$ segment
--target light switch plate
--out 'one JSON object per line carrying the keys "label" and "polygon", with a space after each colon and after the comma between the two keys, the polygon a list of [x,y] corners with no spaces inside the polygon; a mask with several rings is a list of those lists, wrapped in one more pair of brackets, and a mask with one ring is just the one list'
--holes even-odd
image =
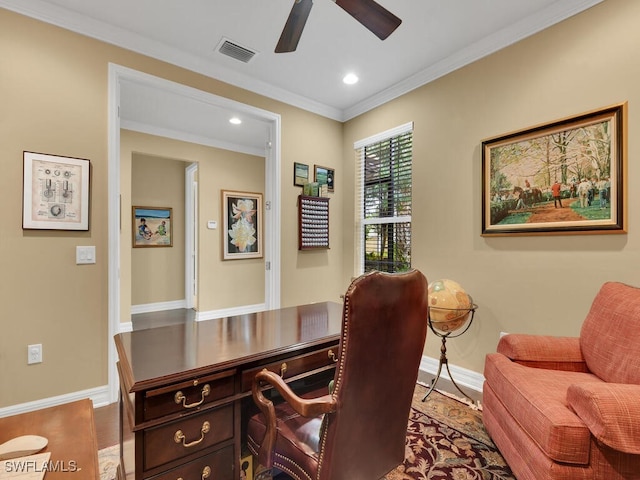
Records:
{"label": "light switch plate", "polygon": [[76,264],[96,264],[96,253],[95,246],[76,246]]}

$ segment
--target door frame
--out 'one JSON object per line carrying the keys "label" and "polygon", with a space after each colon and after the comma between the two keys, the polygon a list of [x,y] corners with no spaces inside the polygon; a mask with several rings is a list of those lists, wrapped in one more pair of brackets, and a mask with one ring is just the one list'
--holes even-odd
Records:
{"label": "door frame", "polygon": [[265,210],[264,215],[265,309],[280,308],[280,285],[281,177],[281,116],[277,114],[180,84],[115,64],[110,62],[108,72],[108,228],[109,235],[108,294],[108,381],[110,402],[115,402],[118,398],[119,384],[116,366],[117,358],[113,336],[122,331],[120,314],[121,308],[120,282],[121,260],[120,229],[122,218],[120,195],[120,85],[122,81],[129,81],[176,94],[237,112],[246,112],[267,122],[269,126],[269,137],[265,142]]}

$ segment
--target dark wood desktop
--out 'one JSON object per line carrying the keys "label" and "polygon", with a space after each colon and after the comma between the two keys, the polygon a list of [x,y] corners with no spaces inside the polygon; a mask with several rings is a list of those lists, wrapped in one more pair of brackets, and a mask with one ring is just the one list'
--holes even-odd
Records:
{"label": "dark wood desktop", "polygon": [[179,478],[214,478],[218,480],[238,480],[240,476],[239,464],[244,426],[251,399],[251,384],[256,373],[265,367],[278,373],[289,382],[304,382],[321,374],[330,374],[334,367],[341,327],[342,304],[327,302],[185,324],[162,327],[119,334],[114,337],[119,358],[118,367],[120,378],[121,478],[165,480]]}

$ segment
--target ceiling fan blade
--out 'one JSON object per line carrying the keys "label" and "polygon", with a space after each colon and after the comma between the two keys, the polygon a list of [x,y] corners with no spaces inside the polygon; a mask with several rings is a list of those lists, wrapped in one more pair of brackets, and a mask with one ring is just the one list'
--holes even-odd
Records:
{"label": "ceiling fan blade", "polygon": [[401,24],[402,20],[373,0],[335,0],[335,3],[342,8],[383,41]]}
{"label": "ceiling fan blade", "polygon": [[295,0],[294,4],[284,27],[277,45],[275,49],[275,53],[291,52],[296,50],[299,41],[311,9],[313,4],[313,0]]}

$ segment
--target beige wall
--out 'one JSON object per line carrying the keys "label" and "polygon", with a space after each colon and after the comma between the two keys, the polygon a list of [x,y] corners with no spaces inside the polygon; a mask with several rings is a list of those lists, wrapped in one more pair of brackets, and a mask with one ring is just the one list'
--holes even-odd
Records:
{"label": "beige wall", "polygon": [[[164,78],[280,114],[282,126],[282,305],[336,298],[346,286],[341,280],[342,248],[337,228],[341,223],[342,191],[332,198],[332,250],[316,255],[304,255],[297,252],[296,213],[297,190],[292,185],[293,161],[306,161],[337,168],[341,161],[342,124],[179,68],[0,9],[0,89],[3,100],[0,118],[0,159],[3,169],[0,182],[4,194],[6,214],[0,232],[0,298],[3,332],[0,336],[0,408],[103,386],[107,380],[108,308],[108,197],[108,143],[108,66],[110,62]],[[21,227],[22,171],[22,154],[24,150],[85,158],[91,161],[91,197],[90,230],[86,232],[23,231]],[[231,306],[232,302],[254,303],[255,299],[225,291],[225,300],[209,304],[200,298],[200,307],[205,310]],[[96,245],[96,265],[75,265],[76,245]],[[44,363],[27,366],[27,344],[42,343]],[[199,192],[211,216],[219,211],[219,188],[211,192]],[[120,316],[122,321],[128,321],[131,283],[123,276],[121,286],[122,304],[127,306]],[[211,258],[219,258],[219,231],[201,232],[201,242],[210,242],[216,252]],[[121,184],[123,204],[130,205],[130,185]],[[123,265],[131,261],[129,248],[121,251]],[[167,157],[185,160],[181,155],[163,152]],[[130,218],[128,209],[122,223],[124,229]],[[130,160],[123,155],[121,169]],[[206,270],[207,275],[215,276],[214,270]],[[315,278],[312,286],[306,281]]]}
{"label": "beige wall", "polygon": [[[344,152],[346,182],[353,182],[353,162],[349,161],[354,141],[409,121],[414,121],[413,265],[423,271],[429,279],[450,278],[461,282],[479,306],[473,326],[465,335],[447,343],[450,363],[481,373],[486,352],[494,351],[500,331],[576,335],[593,298],[603,281],[616,280],[640,286],[639,258],[640,240],[637,217],[640,193],[637,189],[639,142],[635,133],[640,127],[637,110],[640,99],[640,62],[636,62],[640,33],[636,25],[640,15],[640,2],[610,0],[548,30],[453,73],[345,124]],[[629,210],[628,235],[602,235],[481,238],[481,143],[483,139],[625,101],[629,101],[628,150]],[[345,235],[345,277],[350,276],[352,236]],[[431,333],[425,354],[438,358],[438,339]],[[344,232],[350,232],[351,213],[345,215]]]}
{"label": "beige wall", "polygon": [[[171,235],[172,243],[171,247],[132,248],[133,231],[129,241],[123,244],[120,248],[131,248],[131,306],[185,300],[185,170],[187,162],[141,153],[134,153],[132,159],[131,179],[132,189],[131,196],[133,205],[139,207],[150,207],[171,208]],[[129,214],[129,223],[133,214]],[[123,212],[123,221],[126,217]]]}

